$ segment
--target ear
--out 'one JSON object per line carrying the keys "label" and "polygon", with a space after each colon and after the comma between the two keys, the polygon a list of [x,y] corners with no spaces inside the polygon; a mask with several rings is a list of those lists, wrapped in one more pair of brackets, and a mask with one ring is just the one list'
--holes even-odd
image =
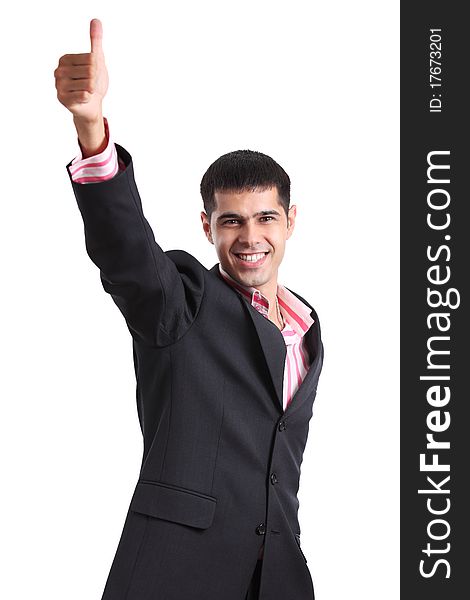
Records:
{"label": "ear", "polygon": [[285,239],[289,239],[293,232],[295,226],[296,210],[296,205],[292,205],[289,209],[288,211],[287,226],[287,238]]}
{"label": "ear", "polygon": [[214,244],[212,237],[211,229],[209,220],[206,213],[202,210],[200,214],[204,233],[210,243]]}

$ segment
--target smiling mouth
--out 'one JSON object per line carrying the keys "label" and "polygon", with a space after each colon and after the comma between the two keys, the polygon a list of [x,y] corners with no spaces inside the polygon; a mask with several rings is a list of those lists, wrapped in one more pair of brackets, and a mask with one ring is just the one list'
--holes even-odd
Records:
{"label": "smiling mouth", "polygon": [[257,253],[234,253],[237,258],[241,261],[248,264],[253,264],[258,263],[264,260],[268,252],[259,252]]}
{"label": "smiling mouth", "polygon": [[250,262],[256,262],[261,259],[265,256],[266,252],[259,252],[261,253],[246,254],[242,253],[238,253],[237,256],[242,260],[244,260]]}

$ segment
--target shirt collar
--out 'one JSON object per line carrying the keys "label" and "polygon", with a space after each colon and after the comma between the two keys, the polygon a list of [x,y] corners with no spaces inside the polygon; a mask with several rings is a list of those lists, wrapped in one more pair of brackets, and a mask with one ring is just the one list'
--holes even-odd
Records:
{"label": "shirt collar", "polygon": [[[284,319],[298,335],[303,336],[314,322],[314,320],[311,316],[311,309],[285,287],[278,283],[277,288],[277,296],[280,310]],[[248,300],[256,309],[266,317],[268,316],[269,306],[269,301],[259,290],[254,287],[243,285],[236,281],[223,269],[219,262],[219,271],[225,281]]]}

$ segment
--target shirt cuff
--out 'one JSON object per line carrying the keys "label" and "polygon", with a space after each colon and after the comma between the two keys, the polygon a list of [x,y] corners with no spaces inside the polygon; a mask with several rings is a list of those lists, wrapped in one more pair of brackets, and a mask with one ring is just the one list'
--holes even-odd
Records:
{"label": "shirt cuff", "polygon": [[82,153],[79,143],[79,153],[73,160],[69,168],[71,179],[76,183],[95,183],[108,180],[113,177],[119,172],[125,169],[123,161],[118,157],[115,145],[110,135],[107,118],[103,117],[106,138],[108,143],[105,149],[99,154],[86,158],[82,158]]}

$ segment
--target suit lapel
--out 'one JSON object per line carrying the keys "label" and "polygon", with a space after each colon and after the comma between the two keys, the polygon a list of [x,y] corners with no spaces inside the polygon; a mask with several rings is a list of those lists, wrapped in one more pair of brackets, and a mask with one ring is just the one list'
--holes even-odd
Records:
{"label": "suit lapel", "polygon": [[283,383],[285,360],[287,351],[283,337],[278,328],[268,319],[257,311],[249,302],[245,297],[239,296],[243,301],[256,329],[271,377],[275,390],[280,409],[282,410],[283,404]]}
{"label": "suit lapel", "polygon": [[282,335],[279,330],[274,324],[261,314],[250,304],[249,300],[227,284],[221,275],[219,269],[219,265],[217,262],[210,270],[217,278],[221,280],[226,287],[231,290],[239,300],[243,308],[247,313],[252,321],[258,336],[277,398],[278,407],[282,412],[283,400],[283,380],[286,349]]}
{"label": "suit lapel", "polygon": [[[285,364],[287,351],[284,339],[280,331],[276,326],[253,307],[246,298],[240,296],[244,303],[251,317],[259,338],[276,392],[280,411],[286,413],[299,403],[303,397],[308,396],[313,389],[320,364],[318,324],[314,323],[305,334],[305,339],[311,360],[310,366],[301,384],[295,393],[285,411],[283,407],[283,384]],[[302,299],[308,307],[312,307]]]}
{"label": "suit lapel", "polygon": [[[257,311],[250,303],[247,298],[238,293],[235,289],[231,288],[238,297],[251,319],[256,330],[265,358],[275,391],[280,411],[283,412],[283,383],[285,363],[287,351],[283,336],[278,328],[268,319]],[[289,404],[287,410],[298,400],[298,396],[308,393],[314,379],[314,373],[317,369],[319,356],[318,347],[318,328],[314,325],[305,333],[309,353],[313,360],[304,380]],[[209,270],[217,276],[229,287],[220,274],[218,263]],[[303,303],[313,310],[310,304],[293,292]]]}

